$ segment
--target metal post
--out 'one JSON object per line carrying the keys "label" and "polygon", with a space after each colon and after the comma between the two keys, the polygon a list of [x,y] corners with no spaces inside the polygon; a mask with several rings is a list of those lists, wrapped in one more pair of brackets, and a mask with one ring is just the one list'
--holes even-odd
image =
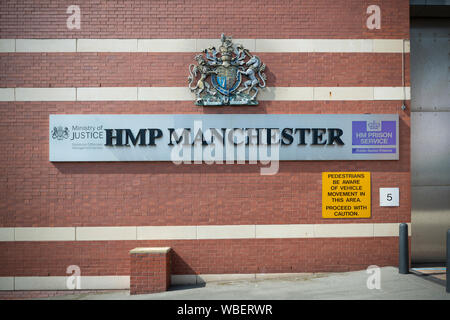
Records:
{"label": "metal post", "polygon": [[409,272],[409,260],[408,239],[408,225],[405,223],[401,223],[399,226],[399,273],[402,274],[408,274]]}
{"label": "metal post", "polygon": [[447,230],[446,245],[446,292],[449,293],[450,293],[450,229]]}

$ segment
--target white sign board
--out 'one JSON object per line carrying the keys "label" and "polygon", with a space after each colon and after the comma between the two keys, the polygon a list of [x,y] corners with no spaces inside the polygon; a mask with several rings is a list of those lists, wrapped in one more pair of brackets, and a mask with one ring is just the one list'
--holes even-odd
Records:
{"label": "white sign board", "polygon": [[[122,115],[92,114],[64,115],[49,115],[49,161],[174,161],[174,154],[178,152],[177,148],[183,145],[183,157],[192,157],[193,161],[205,159],[205,153],[211,152],[222,160],[230,159],[243,160],[262,160],[269,145],[271,160],[276,160],[272,156],[276,155],[281,160],[399,160],[399,118],[397,114],[208,114]],[[219,148],[222,141],[224,146]]]}
{"label": "white sign board", "polygon": [[380,188],[380,193],[379,191],[380,197],[380,206],[388,206],[392,207],[399,206],[399,188]]}

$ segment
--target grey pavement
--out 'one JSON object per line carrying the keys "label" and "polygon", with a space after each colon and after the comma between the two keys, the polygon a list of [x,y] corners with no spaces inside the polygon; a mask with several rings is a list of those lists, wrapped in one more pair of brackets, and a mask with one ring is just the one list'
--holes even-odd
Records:
{"label": "grey pavement", "polygon": [[117,299],[124,300],[132,299],[141,300],[167,299],[188,300],[207,300],[211,299],[226,300],[272,300],[333,299],[344,300],[403,299],[450,300],[450,293],[446,293],[445,287],[441,284],[428,280],[423,276],[412,274],[403,275],[398,273],[398,269],[393,267],[382,267],[381,272],[380,289],[368,289],[367,282],[369,275],[366,270],[341,273],[326,273],[308,274],[286,278],[277,278],[266,280],[228,281],[210,282],[202,285],[190,286],[172,286],[168,292],[140,295],[130,295],[128,290],[105,293],[74,294],[48,298],[49,299],[100,300],[113,300]]}

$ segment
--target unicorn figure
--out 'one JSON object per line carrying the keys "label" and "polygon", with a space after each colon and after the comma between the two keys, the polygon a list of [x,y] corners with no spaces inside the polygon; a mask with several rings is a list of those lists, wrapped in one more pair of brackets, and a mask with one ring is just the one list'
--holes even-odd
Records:
{"label": "unicorn figure", "polygon": [[[255,99],[257,95],[259,90],[257,85],[261,88],[265,88],[266,84],[265,80],[267,79],[265,74],[263,73],[265,69],[265,64],[262,64],[260,59],[256,56],[252,56],[245,65],[249,68],[246,70],[239,69],[238,72],[245,75],[249,78],[244,84],[244,88],[243,88],[237,92],[241,93],[247,90],[249,95],[253,88],[255,92],[251,99],[251,101]],[[260,79],[256,78],[258,74]]]}

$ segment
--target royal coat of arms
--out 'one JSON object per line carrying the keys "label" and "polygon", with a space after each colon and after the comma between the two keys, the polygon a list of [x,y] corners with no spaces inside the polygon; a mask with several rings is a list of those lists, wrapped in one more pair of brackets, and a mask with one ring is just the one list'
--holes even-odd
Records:
{"label": "royal coat of arms", "polygon": [[53,139],[61,140],[66,139],[69,137],[69,129],[66,127],[58,126],[60,127],[54,127],[51,133]]}
{"label": "royal coat of arms", "polygon": [[[215,47],[210,47],[194,58],[197,64],[190,64],[188,81],[190,90],[196,94],[196,105],[203,106],[238,105],[258,105],[256,97],[260,88],[265,88],[266,84],[265,66],[257,56],[253,55],[240,44],[233,44],[232,38],[222,34],[221,39],[221,44],[217,51]],[[195,86],[192,85],[196,82]]]}

